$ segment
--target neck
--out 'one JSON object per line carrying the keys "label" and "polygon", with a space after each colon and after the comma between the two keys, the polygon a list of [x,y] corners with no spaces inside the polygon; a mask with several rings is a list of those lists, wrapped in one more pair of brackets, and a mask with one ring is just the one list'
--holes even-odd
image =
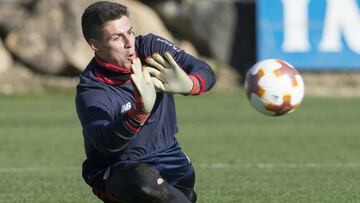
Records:
{"label": "neck", "polygon": [[131,71],[130,69],[120,66],[114,64],[110,62],[109,62],[96,54],[95,53],[95,58],[98,64],[111,71],[122,73],[130,73]]}
{"label": "neck", "polygon": [[96,67],[95,72],[96,77],[98,80],[107,84],[114,85],[121,85],[129,82],[130,80],[131,69],[126,68],[119,66],[116,65],[109,62],[95,54],[95,58],[96,62],[100,65]]}

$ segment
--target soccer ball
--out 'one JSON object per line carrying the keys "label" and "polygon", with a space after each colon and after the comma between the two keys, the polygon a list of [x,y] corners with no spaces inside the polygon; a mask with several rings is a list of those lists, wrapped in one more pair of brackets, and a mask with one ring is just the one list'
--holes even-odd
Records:
{"label": "soccer ball", "polygon": [[276,59],[267,59],[258,62],[248,70],[245,80],[245,88],[247,97],[251,105],[258,111],[269,116],[280,116],[294,111],[300,104],[304,95],[304,83],[301,76],[295,68],[290,64],[282,60]]}

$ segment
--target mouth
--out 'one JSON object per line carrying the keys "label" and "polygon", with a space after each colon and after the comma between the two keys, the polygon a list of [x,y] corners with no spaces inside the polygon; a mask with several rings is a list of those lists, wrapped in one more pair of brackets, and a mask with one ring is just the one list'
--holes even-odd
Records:
{"label": "mouth", "polygon": [[131,61],[135,59],[136,55],[135,53],[130,53],[132,54],[128,54],[126,58],[127,60]]}

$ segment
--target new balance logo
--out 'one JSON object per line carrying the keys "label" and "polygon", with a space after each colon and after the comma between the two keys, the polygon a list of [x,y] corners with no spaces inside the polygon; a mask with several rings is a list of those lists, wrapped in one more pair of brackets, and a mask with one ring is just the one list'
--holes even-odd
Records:
{"label": "new balance logo", "polygon": [[121,109],[121,113],[123,113],[129,110],[130,110],[131,106],[131,103],[129,102],[127,103],[123,105],[122,105]]}

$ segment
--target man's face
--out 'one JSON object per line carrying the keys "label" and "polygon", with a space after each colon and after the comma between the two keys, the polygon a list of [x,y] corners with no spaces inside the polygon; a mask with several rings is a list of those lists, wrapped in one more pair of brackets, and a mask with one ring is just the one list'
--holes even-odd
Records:
{"label": "man's face", "polygon": [[132,61],[136,57],[135,48],[135,35],[130,21],[127,16],[124,16],[118,19],[105,23],[102,29],[102,39],[97,40],[97,47],[96,52],[99,56],[113,64],[126,68],[130,68]]}

